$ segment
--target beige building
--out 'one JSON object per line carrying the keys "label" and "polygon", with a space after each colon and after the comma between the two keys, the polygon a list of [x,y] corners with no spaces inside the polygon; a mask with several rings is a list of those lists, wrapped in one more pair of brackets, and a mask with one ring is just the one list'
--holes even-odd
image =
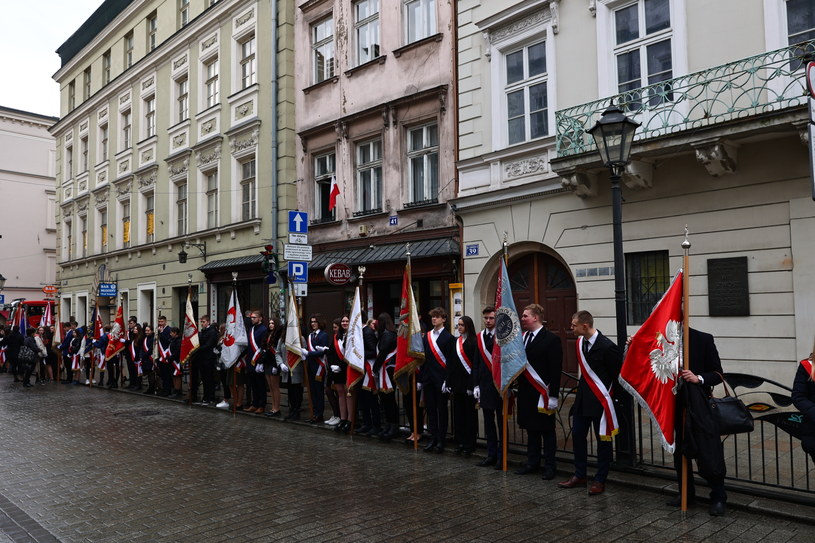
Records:
{"label": "beige building", "polygon": [[[682,264],[683,228],[688,224],[691,244],[691,325],[714,334],[726,371],[748,373],[791,384],[796,361],[810,353],[815,332],[814,245],[815,217],[807,142],[808,111],[801,56],[815,51],[811,1],[766,0],[762,2],[681,0],[497,1],[462,0],[459,5],[459,192],[454,204],[463,222],[466,314],[475,315],[493,299],[499,255],[506,236],[514,292],[518,301],[537,300],[546,306],[548,324],[570,345],[569,320],[574,309],[589,309],[598,319],[598,327],[613,338],[615,334],[614,277],[609,174],[585,130],[591,128],[612,101],[639,123],[630,163],[623,176],[623,231],[629,334],[636,330]],[[574,349],[569,347],[567,369],[575,370]],[[736,12],[739,31],[732,31]]]}
{"label": "beige building", "polygon": [[0,192],[3,196],[0,248],[2,263],[0,274],[7,279],[3,293],[6,305],[15,299],[41,300],[45,298],[42,289],[44,285],[53,285],[56,275],[55,170],[55,141],[47,129],[59,119],[0,106]]}
{"label": "beige building", "polygon": [[[299,3],[295,15],[295,98],[298,136],[297,167],[299,209],[310,213],[309,240],[314,249],[305,308],[307,312],[318,311],[332,318],[349,309],[354,285],[334,286],[324,280],[324,267],[333,263],[349,265],[356,275],[358,264],[366,267],[367,312],[373,317],[384,311],[397,315],[407,242],[410,242],[418,302],[423,311],[438,305],[449,307],[449,284],[459,282],[459,229],[448,203],[456,191],[455,150],[455,64],[454,13],[450,3],[436,0],[311,0]],[[332,179],[340,189],[335,208],[330,207]]]}
{"label": "beige building", "polygon": [[[90,317],[100,281],[116,283],[127,315],[137,316],[140,322],[155,322],[158,314],[165,314],[173,324],[180,322],[189,278],[199,314],[210,313],[216,321],[223,319],[235,271],[242,306],[276,310],[279,297],[268,286],[258,250],[277,241],[281,216],[295,204],[292,81],[292,0],[264,2],[245,0],[105,1],[57,51],[63,63],[53,78],[60,84],[62,117],[51,130],[57,141],[57,244],[62,316],[75,315],[80,322]],[[99,304],[113,309],[117,299],[100,295]]]}

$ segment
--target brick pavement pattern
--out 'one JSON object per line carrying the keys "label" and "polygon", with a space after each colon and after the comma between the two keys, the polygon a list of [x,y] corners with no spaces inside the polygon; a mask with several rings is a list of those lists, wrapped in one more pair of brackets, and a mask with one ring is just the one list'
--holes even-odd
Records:
{"label": "brick pavement pattern", "polygon": [[701,504],[683,520],[680,512],[664,506],[665,496],[612,484],[604,495],[590,498],[584,490],[561,490],[536,476],[518,476],[474,467],[475,460],[446,455],[416,453],[410,448],[257,416],[237,414],[132,394],[63,384],[23,389],[4,374],[0,378],[0,438],[2,445],[0,501],[0,541],[129,542],[316,541],[525,541],[600,542],[622,541],[815,542],[815,526],[739,511],[730,511],[725,518],[713,518]]}

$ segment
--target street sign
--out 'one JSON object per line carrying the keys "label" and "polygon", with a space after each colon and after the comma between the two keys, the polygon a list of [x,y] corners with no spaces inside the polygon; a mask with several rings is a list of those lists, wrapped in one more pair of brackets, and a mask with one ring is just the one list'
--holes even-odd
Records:
{"label": "street sign", "polygon": [[393,215],[395,216],[389,216],[389,225],[392,226],[397,226],[398,224],[398,215]]}
{"label": "street sign", "polygon": [[99,291],[98,295],[105,297],[113,297],[117,296],[117,283],[99,283]]}
{"label": "street sign", "polygon": [[308,288],[308,284],[304,283],[293,284],[293,289],[295,297],[303,297],[307,296]]}
{"label": "street sign", "polygon": [[277,276],[276,272],[272,271],[272,272],[268,273],[266,279],[266,284],[272,285],[276,284],[277,280]]}
{"label": "street sign", "polygon": [[294,233],[300,233],[304,234],[308,232],[308,213],[297,211],[289,211],[289,232]]}
{"label": "street sign", "polygon": [[308,234],[289,233],[288,238],[290,244],[297,244],[308,245]]}
{"label": "street sign", "polygon": [[324,276],[327,282],[333,285],[340,286],[350,283],[352,273],[350,267],[342,263],[330,263],[324,270]]}
{"label": "street sign", "polygon": [[310,262],[313,258],[312,254],[312,246],[308,245],[284,244],[284,260],[306,261]]}
{"label": "street sign", "polygon": [[43,293],[47,295],[54,295],[58,292],[58,287],[54,285],[47,285],[42,288]]}
{"label": "street sign", "polygon": [[291,281],[295,283],[308,283],[308,263],[304,262],[288,261],[288,275]]}
{"label": "street sign", "polygon": [[5,302],[5,295],[1,294],[0,295],[0,304],[4,304]]}
{"label": "street sign", "polygon": [[466,246],[466,251],[465,256],[478,256],[479,254],[479,244],[469,244],[467,245]]}

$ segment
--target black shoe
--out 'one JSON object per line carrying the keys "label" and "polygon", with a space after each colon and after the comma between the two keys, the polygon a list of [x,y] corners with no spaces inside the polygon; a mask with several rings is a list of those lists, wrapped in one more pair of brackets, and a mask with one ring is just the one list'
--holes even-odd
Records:
{"label": "black shoe", "polygon": [[161,397],[169,397],[171,393],[165,390],[162,390],[156,394]]}
{"label": "black shoe", "polygon": [[555,469],[551,467],[544,467],[542,471],[541,479],[544,480],[553,480],[555,476]]}
{"label": "black shoe", "polygon": [[498,471],[502,471],[503,469],[503,463],[501,459],[502,458],[497,458],[494,466],[494,470]]}
{"label": "black shoe", "polygon": [[379,427],[375,426],[369,429],[364,435],[368,437],[372,437],[377,435],[383,430]]}
{"label": "black shoe", "polygon": [[515,471],[515,475],[525,475],[535,473],[537,473],[539,469],[537,466],[532,466],[525,463],[522,467]]}
{"label": "black shoe", "polygon": [[368,432],[371,428],[371,426],[369,425],[364,425],[364,426],[357,428],[355,431],[356,434],[364,434]]}
{"label": "black shoe", "polygon": [[[681,507],[681,494],[680,494],[665,502],[667,506],[672,507]],[[687,496],[687,505],[690,506],[695,505],[695,496]]]}
{"label": "black shoe", "polygon": [[150,395],[155,395],[155,389],[153,389],[149,388],[143,392],[143,394]]}
{"label": "black shoe", "polygon": [[445,449],[443,444],[437,444],[435,448],[435,452],[440,454],[444,453]]}
{"label": "black shoe", "polygon": [[497,462],[497,458],[492,456],[489,456],[485,458],[480,462],[475,465],[478,467],[484,467],[495,466]]}
{"label": "black shoe", "polygon": [[266,416],[270,418],[276,418],[281,417],[281,411],[279,410],[277,411],[270,411],[265,413]]}
{"label": "black shoe", "polygon": [[454,448],[453,452],[454,454],[459,455],[463,452],[465,448],[463,444],[459,444]]}
{"label": "black shoe", "polygon": [[22,387],[29,388],[34,386],[32,384],[28,382],[24,382]]}
{"label": "black shoe", "polygon": [[437,441],[433,440],[429,443],[423,448],[424,452],[433,452],[437,445]]}
{"label": "black shoe", "polygon": [[726,513],[726,507],[725,502],[719,501],[714,501],[710,504],[709,511],[710,516],[724,516]]}
{"label": "black shoe", "polygon": [[469,458],[472,454],[474,449],[466,448],[462,450],[462,456],[465,458]]}

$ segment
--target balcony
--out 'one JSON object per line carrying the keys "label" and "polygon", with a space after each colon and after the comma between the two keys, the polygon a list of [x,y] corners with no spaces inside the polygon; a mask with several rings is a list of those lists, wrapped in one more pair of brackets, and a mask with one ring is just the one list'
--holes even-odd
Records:
{"label": "balcony", "polygon": [[815,58],[815,39],[665,81],[556,112],[556,151],[558,159],[595,150],[592,138],[585,132],[612,102],[622,107],[628,116],[643,124],[636,132],[635,142],[712,127],[725,123],[807,105],[808,96],[803,68],[808,59]]}

